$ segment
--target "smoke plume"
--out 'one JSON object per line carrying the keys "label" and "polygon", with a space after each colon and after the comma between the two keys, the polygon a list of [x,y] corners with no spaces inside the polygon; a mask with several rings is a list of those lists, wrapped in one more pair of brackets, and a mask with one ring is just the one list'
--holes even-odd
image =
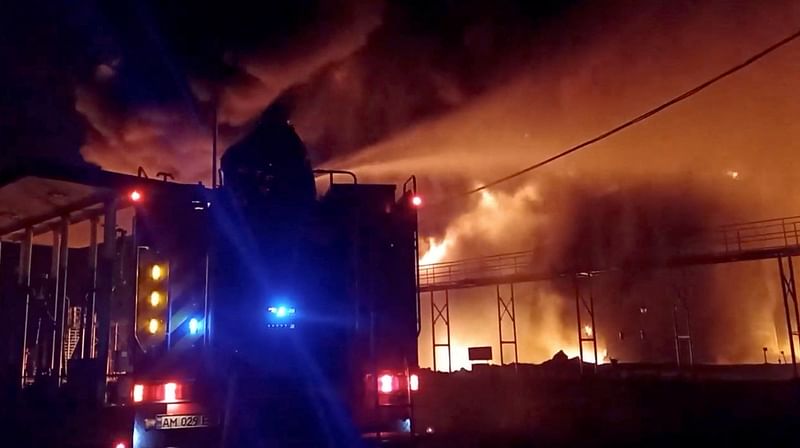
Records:
{"label": "smoke plume", "polygon": [[[428,93],[429,78],[403,73],[413,80],[387,83],[405,94],[399,100],[384,94],[366,101],[347,101],[363,80],[377,75],[370,70],[369,45],[341,66],[355,87],[328,88],[334,69],[318,76],[318,83],[298,89],[306,94],[307,106],[301,93],[294,121],[311,145],[346,148],[327,164],[356,170],[362,178],[401,181],[412,172],[417,174],[429,207],[422,211],[421,224],[428,250],[422,260],[429,262],[540,248],[544,265],[563,266],[599,259],[610,263],[635,260],[646,254],[661,258],[686,237],[689,230],[725,223],[797,214],[799,192],[792,170],[798,127],[790,118],[799,112],[795,73],[800,47],[792,45],[692,99],[640,125],[534,174],[468,197],[460,193],[593,136],[718,73],[795,30],[800,22],[800,9],[793,3],[748,4],[672,2],[640,4],[634,9],[611,3],[571,9],[546,21],[509,50],[518,70],[506,71],[504,64],[484,64],[491,80],[475,89],[458,88],[469,84],[469,72],[452,72],[435,59],[426,62],[432,73],[442,72],[449,81],[437,96]],[[768,261],[745,264],[632,273],[597,281],[600,351],[623,360],[669,361],[673,359],[673,307],[685,299],[691,312],[696,362],[760,362],[764,346],[774,358],[787,346],[779,315],[774,267]],[[577,354],[572,286],[556,282],[520,286],[518,315],[522,361],[546,360],[558,346]],[[466,346],[497,344],[495,291],[482,289],[451,294],[456,367],[466,366]],[[423,324],[421,359],[429,359],[430,321]],[[433,105],[410,120],[402,113],[420,102]],[[406,85],[422,86],[420,95],[407,97]],[[346,110],[329,121],[326,107]],[[483,33],[495,29],[484,21]],[[386,130],[375,137],[375,128]]]}
{"label": "smoke plume", "polygon": [[331,2],[298,2],[294,4],[233,4],[222,6],[213,3],[191,4],[193,21],[188,19],[178,4],[158,4],[115,11],[125,23],[106,59],[96,66],[93,78],[77,88],[76,108],[88,121],[87,137],[81,152],[85,159],[115,171],[135,172],[140,165],[152,173],[159,171],[171,172],[179,181],[192,182],[210,178],[212,125],[215,113],[220,126],[220,152],[248,131],[255,118],[289,87],[303,82],[320,69],[347,56],[365,44],[368,36],[380,23],[380,3],[342,0]]}

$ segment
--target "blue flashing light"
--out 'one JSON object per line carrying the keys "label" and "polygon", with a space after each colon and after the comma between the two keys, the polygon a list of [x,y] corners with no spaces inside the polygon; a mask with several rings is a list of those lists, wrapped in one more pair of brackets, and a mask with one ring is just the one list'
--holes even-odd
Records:
{"label": "blue flashing light", "polygon": [[196,318],[191,318],[188,325],[190,334],[194,335],[195,334],[200,330],[200,323],[198,319]]}
{"label": "blue flashing light", "polygon": [[287,310],[285,306],[279,306],[276,312],[276,316],[280,318],[282,318],[286,316],[287,314]]}
{"label": "blue flashing light", "polygon": [[295,323],[293,322],[293,318],[296,313],[296,308],[284,305],[279,305],[277,306],[272,306],[268,308],[268,327],[273,328],[288,328],[292,329],[295,328]]}
{"label": "blue flashing light", "polygon": [[268,307],[268,311],[276,317],[280,319],[287,317],[289,315],[295,314],[296,311],[295,308],[282,305],[275,307]]}

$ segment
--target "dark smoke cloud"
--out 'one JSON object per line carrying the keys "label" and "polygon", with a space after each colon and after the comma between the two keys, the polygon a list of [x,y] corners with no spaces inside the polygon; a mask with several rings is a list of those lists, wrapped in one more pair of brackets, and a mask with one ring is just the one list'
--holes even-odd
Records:
{"label": "dark smoke cloud", "polygon": [[692,248],[697,246],[696,241],[707,237],[713,226],[746,219],[733,202],[724,195],[725,190],[713,188],[687,176],[670,178],[640,179],[617,182],[607,180],[575,181],[547,187],[541,194],[550,206],[540,211],[555,218],[549,223],[553,233],[538,235],[543,249],[549,252],[548,257],[553,268],[586,271],[608,268],[627,268],[645,265],[659,266]]}
{"label": "dark smoke cloud", "polygon": [[530,65],[532,59],[541,59],[542,48],[534,48],[533,36],[548,32],[548,26],[554,17],[567,11],[574,2],[552,1],[526,2],[503,0],[489,4],[479,1],[435,1],[389,2],[385,11],[383,25],[370,36],[369,43],[346,60],[335,64],[286,94],[294,106],[293,121],[312,149],[316,159],[323,162],[333,157],[341,157],[382,140],[410,126],[461,107],[477,96],[504,82]]}
{"label": "dark smoke cloud", "polygon": [[[455,2],[448,0],[388,2],[382,7],[374,2],[353,0],[329,2],[304,1],[281,5],[255,5],[242,1],[220,5],[214,2],[160,4],[123,10],[127,25],[111,28],[119,31],[96,73],[106,84],[85,86],[113,104],[96,108],[121,118],[140,115],[142,110],[165,109],[207,137],[210,102],[218,96],[226,144],[245,132],[248,122],[276,98],[292,109],[292,121],[309,147],[316,164],[337,164],[344,168],[359,168],[378,159],[385,172],[398,160],[420,161],[405,172],[425,170],[419,151],[454,153],[437,141],[465,146],[456,136],[462,134],[470,146],[481,127],[524,135],[525,140],[495,139],[497,167],[475,161],[481,157],[471,146],[457,154],[473,172],[478,165],[491,172],[515,168],[542,151],[532,144],[558,145],[622,119],[718,71],[791,29],[799,11],[791,1],[738,4],[722,1],[639,2],[634,6],[626,2],[539,1]],[[407,135],[452,118],[461,125],[441,127],[437,136],[426,132],[410,143]],[[114,158],[120,149],[102,151],[103,137],[85,151],[91,159]],[[431,188],[451,189],[455,176],[438,176]],[[171,151],[181,154],[176,141],[150,158],[171,158]],[[475,182],[474,173],[466,173],[462,182]]]}
{"label": "dark smoke cloud", "polygon": [[76,108],[89,122],[89,130],[82,152],[84,158],[110,169],[131,172],[141,165],[151,171],[171,171],[183,181],[206,179],[209,173],[211,124],[214,109],[218,110],[224,148],[248,129],[248,125],[277,97],[290,86],[303,82],[322,67],[346,57],[364,44],[370,32],[381,23],[380,3],[351,1],[309,1],[294,2],[122,2],[100,9],[103,14],[98,20],[108,24],[108,33],[101,28],[93,41],[110,42],[104,46],[92,79],[78,87]]}
{"label": "dark smoke cloud", "polygon": [[[557,186],[560,194],[552,191],[548,195],[555,210],[542,211],[555,217],[547,228],[539,232],[542,264],[557,272],[606,271],[589,281],[583,280],[581,288],[586,297],[591,293],[596,298],[598,334],[610,356],[625,361],[671,362],[674,358],[673,309],[677,304],[681,312],[688,306],[695,340],[694,354],[698,362],[722,362],[720,347],[748,347],[727,361],[752,360],[762,345],[749,337],[735,338],[728,334],[731,327],[744,328],[749,317],[741,318],[740,309],[754,304],[746,297],[739,297],[736,309],[724,305],[731,292],[728,284],[716,276],[713,267],[667,267],[666,262],[695,247],[712,247],[712,227],[723,222],[737,222],[745,219],[737,205],[723,191],[685,176],[668,179],[639,179],[616,185],[608,180]],[[567,304],[574,300],[575,286],[571,278],[553,281],[552,286]],[[574,309],[562,316],[565,322],[575,321]],[[685,332],[685,321],[679,320],[680,331]]]}

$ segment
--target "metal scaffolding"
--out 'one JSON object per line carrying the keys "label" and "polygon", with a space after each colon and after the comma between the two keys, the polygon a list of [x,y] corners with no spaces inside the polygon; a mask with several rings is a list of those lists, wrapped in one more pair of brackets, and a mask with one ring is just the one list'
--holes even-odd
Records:
{"label": "metal scaffolding", "polygon": [[798,372],[795,348],[795,338],[800,336],[800,310],[798,310],[798,301],[793,263],[792,256],[777,258],[778,263],[784,310],[786,319],[790,353],[793,370],[793,377],[798,378]]}
{"label": "metal scaffolding", "polygon": [[95,329],[96,323],[96,303],[98,252],[98,228],[99,216],[93,216],[90,220],[90,229],[89,264],[91,288],[87,295],[87,308],[83,314],[83,331],[81,339],[82,358],[94,358],[96,355],[96,333]]}
{"label": "metal scaffolding", "polygon": [[27,227],[24,232],[24,238],[20,245],[18,287],[18,291],[20,291],[25,304],[24,309],[24,315],[21,354],[21,373],[20,382],[21,386],[25,386],[26,372],[26,367],[28,359],[28,339],[27,341],[29,322],[30,308],[31,262],[32,258],[33,236],[33,231],[31,227]]}
{"label": "metal scaffolding", "polygon": [[[698,231],[677,250],[674,255],[665,259],[654,252],[653,258],[641,258],[627,261],[621,265],[609,266],[592,266],[592,275],[631,270],[635,271],[769,259],[800,255],[800,216],[789,217],[724,226]],[[529,250],[420,266],[420,291],[425,292],[435,290],[471,288],[501,284],[531,282],[573,277],[583,271],[568,267],[541,264],[540,251]]]}
{"label": "metal scaffolding", "polygon": [[56,313],[55,318],[56,323],[53,329],[54,334],[52,347],[53,353],[53,374],[62,380],[66,379],[66,357],[63,349],[64,345],[65,327],[65,316],[67,309],[67,282],[69,246],[69,220],[65,216],[57,225],[58,230],[54,231],[60,233],[60,245],[57,249],[53,246],[53,252],[59,251],[58,262],[58,271],[56,279],[56,293],[54,303]]}
{"label": "metal scaffolding", "polygon": [[[591,349],[594,355],[594,371],[597,372],[597,366],[599,362],[598,357],[595,319],[594,300],[591,281],[592,277],[592,273],[580,273],[575,275],[574,280],[578,340],[579,356],[579,369],[582,374],[584,370],[584,344],[591,344]],[[588,324],[583,318],[584,315],[588,317]]]}
{"label": "metal scaffolding", "polygon": [[[509,286],[509,295],[506,300],[501,294],[501,284],[496,285],[496,293],[498,317],[499,347],[501,365],[505,364],[504,348],[508,345],[513,347],[513,352],[514,356],[513,361],[515,365],[519,363],[517,341],[516,311],[515,304],[514,285],[512,282]],[[504,323],[504,317],[510,324],[510,331]]]}
{"label": "metal scaffolding", "polygon": [[[450,364],[450,337],[449,292],[453,290],[492,286],[496,286],[501,363],[505,363],[503,347],[513,345],[517,362],[517,347],[514,285],[520,283],[552,280],[565,278],[574,280],[577,328],[580,359],[584,359],[584,345],[590,344],[597,363],[597,329],[595,325],[594,299],[591,287],[592,277],[630,270],[635,271],[678,268],[748,261],[778,259],[779,271],[794,371],[797,377],[796,343],[800,343],[800,312],[795,285],[792,257],[800,255],[800,216],[787,217],[722,226],[698,231],[678,249],[672,257],[631,260],[621,266],[600,266],[589,272],[542,265],[538,252],[531,250],[419,266],[419,292],[430,292],[433,350],[433,366],[437,368],[437,349],[446,347]],[[688,293],[682,285],[676,288],[676,301],[673,307],[673,318],[676,364],[692,366],[694,362],[691,325],[687,297]],[[437,322],[446,327],[447,339],[444,343],[437,337]],[[499,293],[502,284],[511,287],[510,297],[506,298]],[[506,322],[512,323],[512,336],[508,335],[503,327]],[[444,303],[437,302],[435,292],[444,291]]]}
{"label": "metal scaffolding", "polygon": [[[433,366],[433,370],[436,371],[438,366],[437,361],[438,349],[442,348],[446,348],[447,354],[448,372],[452,372],[452,362],[451,339],[450,324],[449,301],[449,290],[444,289],[444,299],[441,303],[437,301],[436,295],[434,291],[430,291],[431,316],[432,352]],[[440,322],[445,329],[446,337],[444,341],[440,341],[438,337],[437,326]]]}
{"label": "metal scaffolding", "polygon": [[[688,289],[686,271],[680,270],[680,279],[677,279],[674,285],[675,293],[675,303],[673,306],[673,325],[676,365],[679,367],[686,363],[690,368],[694,363],[690,313],[688,303],[688,299],[689,293]],[[683,361],[685,351],[687,363]]]}
{"label": "metal scaffolding", "polygon": [[[23,387],[39,380],[61,384],[72,374],[78,383],[87,382],[88,390],[98,392],[105,389],[99,386],[118,379],[110,377],[107,369],[110,349],[111,303],[116,279],[115,267],[124,255],[117,250],[117,220],[119,211],[134,206],[129,195],[135,188],[147,188],[156,191],[167,188],[173,191],[195,192],[198,187],[194,185],[173,184],[94,169],[75,168],[38,162],[34,164],[21,164],[12,170],[0,172],[0,244],[13,244],[19,247],[18,273],[9,309],[11,328],[6,329],[12,348],[8,361],[19,366],[20,383]],[[73,263],[87,253],[88,282],[78,282],[86,286],[84,297],[68,297],[69,260]],[[72,227],[79,223],[88,223],[88,254],[83,247],[70,248]],[[72,373],[67,371],[68,361],[81,359]],[[34,250],[34,240],[48,246],[47,250]]]}
{"label": "metal scaffolding", "polygon": [[[67,376],[67,362],[72,357],[86,358],[107,357],[109,318],[113,267],[116,254],[114,233],[118,208],[117,201],[112,199],[100,204],[82,202],[73,207],[64,207],[58,216],[48,216],[28,221],[22,227],[10,228],[1,236],[7,241],[19,242],[20,251],[17,282],[17,290],[24,307],[22,318],[19,350],[16,361],[20,363],[20,384],[24,386],[31,383],[36,376],[49,376],[59,384],[65,381]],[[70,242],[70,225],[89,219],[90,226],[89,266],[91,270],[91,289],[87,295],[87,308],[76,314],[80,319],[68,325],[69,299],[67,295]],[[32,261],[34,236],[52,233],[49,273],[34,284],[32,280]],[[100,214],[105,215],[105,231],[102,257],[98,260],[98,230]],[[98,318],[96,325],[94,318],[95,312]],[[95,337],[99,340],[95,350]]]}

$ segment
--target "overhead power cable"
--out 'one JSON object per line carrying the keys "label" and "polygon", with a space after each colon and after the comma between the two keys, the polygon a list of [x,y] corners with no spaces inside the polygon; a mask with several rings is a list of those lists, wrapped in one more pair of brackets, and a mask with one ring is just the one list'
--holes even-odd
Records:
{"label": "overhead power cable", "polygon": [[643,121],[674,105],[683,101],[702,91],[723,79],[732,75],[800,37],[800,30],[797,31],[764,49],[736,65],[693,88],[633,118],[597,136],[569,148],[559,153],[520,170],[499,178],[463,193],[463,195],[473,194],[505,182],[537,169],[585,148],[620,132],[625,129]]}

